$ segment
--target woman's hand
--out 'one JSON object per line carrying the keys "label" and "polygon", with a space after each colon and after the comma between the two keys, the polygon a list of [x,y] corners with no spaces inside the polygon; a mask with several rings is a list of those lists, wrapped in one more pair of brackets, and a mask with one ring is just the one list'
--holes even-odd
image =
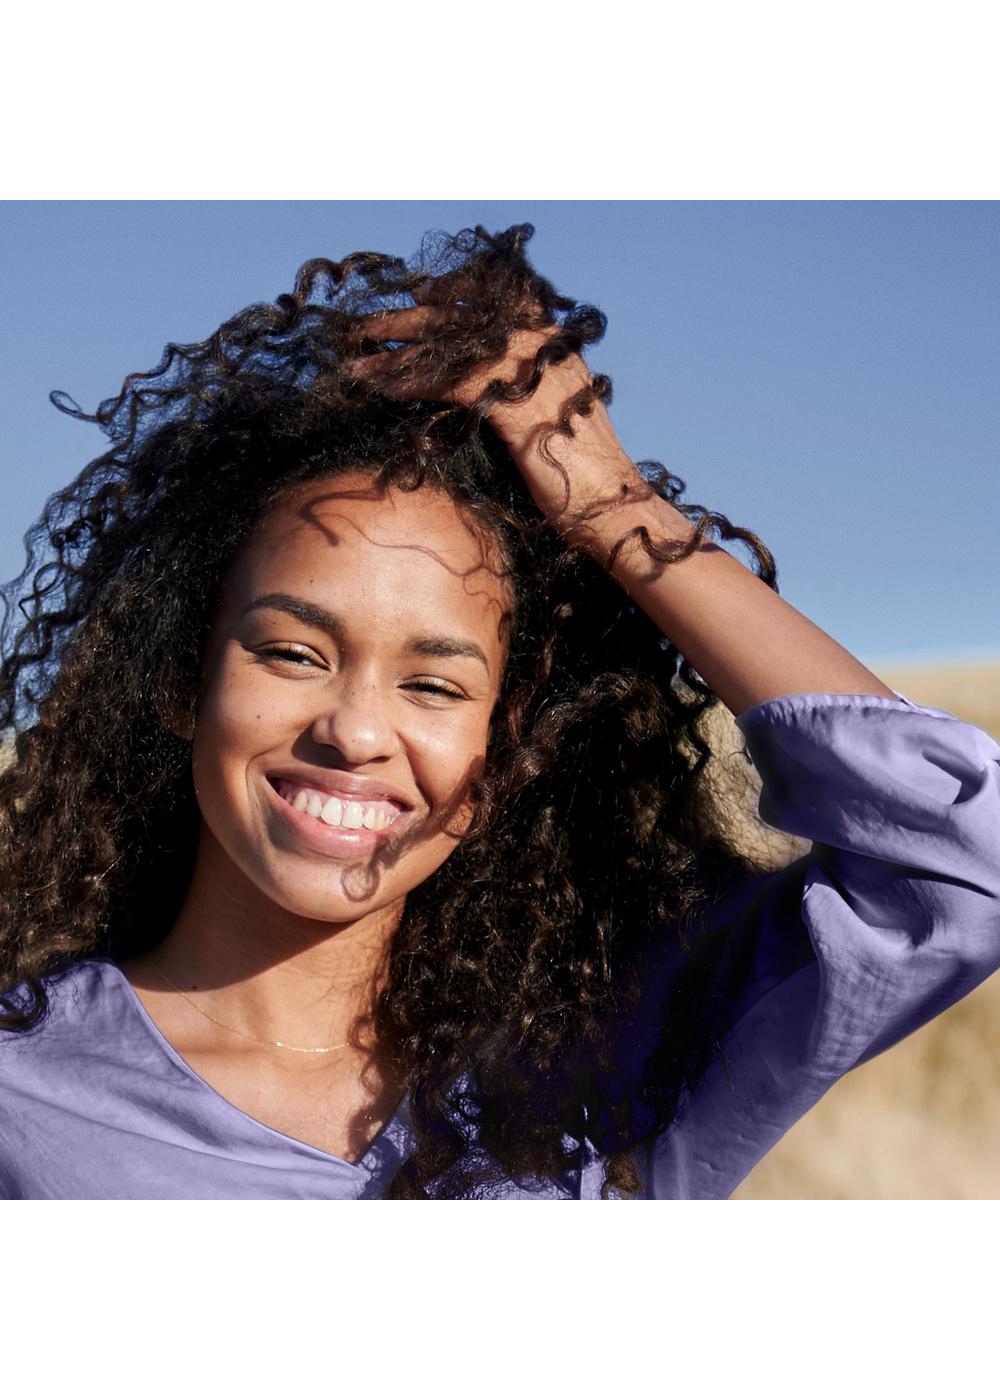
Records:
{"label": "woman's hand", "polygon": [[[495,402],[487,411],[487,420],[503,441],[537,505],[552,525],[581,547],[586,547],[591,534],[580,519],[601,504],[623,503],[649,491],[647,485],[621,445],[602,401],[594,400],[587,413],[572,416],[573,436],[553,435],[548,449],[560,467],[546,460],[540,451],[544,437],[560,420],[568,402],[591,385],[591,374],[581,355],[573,353],[557,363],[548,364],[534,393],[520,403]],[[341,367],[348,377],[359,379],[372,372],[400,371],[414,363],[411,374],[403,374],[380,392],[404,400],[424,399],[468,407],[474,404],[494,380],[523,385],[528,381],[538,349],[558,332],[558,326],[514,331],[502,355],[476,368],[457,384],[447,385],[418,359],[426,342],[443,335],[461,320],[467,308],[447,300],[431,281],[413,291],[416,307],[375,313],[362,319],[356,339],[410,342],[406,347],[344,360]]]}
{"label": "woman's hand", "polygon": [[[469,312],[465,304],[453,301],[430,279],[412,291],[417,307],[379,312],[361,318],[354,340],[403,341],[412,343],[409,349],[386,351],[345,360],[342,367],[347,376],[362,377],[367,374],[397,372],[414,362],[414,370],[382,393],[405,400],[424,399],[470,407],[495,379],[523,385],[530,373],[537,351],[560,329],[555,325],[538,330],[521,329],[513,333],[504,352],[491,361],[479,366],[457,384],[447,385],[434,370],[416,363],[425,344],[447,335],[448,328],[458,326]],[[488,421],[504,438],[523,439],[540,417],[539,404],[546,399],[546,407],[557,407],[557,394],[560,389],[564,399],[589,386],[592,379],[582,357],[576,354],[546,368],[543,379],[530,400],[520,405],[497,403],[489,410]]]}

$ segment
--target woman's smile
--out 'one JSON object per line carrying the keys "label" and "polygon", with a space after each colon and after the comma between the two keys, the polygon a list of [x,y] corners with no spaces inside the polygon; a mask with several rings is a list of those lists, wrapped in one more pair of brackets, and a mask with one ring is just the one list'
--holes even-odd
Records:
{"label": "woman's smile", "polygon": [[306,845],[318,853],[332,856],[363,856],[394,841],[397,845],[412,824],[406,820],[410,810],[386,801],[366,802],[339,796],[330,789],[320,789],[312,784],[299,785],[279,778],[269,780],[265,787],[277,800],[274,805],[281,817]]}

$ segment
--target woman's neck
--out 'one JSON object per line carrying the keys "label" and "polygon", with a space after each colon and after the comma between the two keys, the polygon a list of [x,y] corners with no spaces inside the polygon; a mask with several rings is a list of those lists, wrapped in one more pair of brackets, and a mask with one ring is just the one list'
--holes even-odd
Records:
{"label": "woman's neck", "polygon": [[153,964],[184,992],[196,994],[199,1005],[234,1031],[267,1042],[281,1041],[304,1047],[339,1045],[348,1041],[369,1014],[377,991],[387,945],[400,920],[402,907],[388,906],[349,923],[333,924],[305,918],[275,904],[230,865],[224,877],[201,853],[182,908],[167,937],[153,951]]}

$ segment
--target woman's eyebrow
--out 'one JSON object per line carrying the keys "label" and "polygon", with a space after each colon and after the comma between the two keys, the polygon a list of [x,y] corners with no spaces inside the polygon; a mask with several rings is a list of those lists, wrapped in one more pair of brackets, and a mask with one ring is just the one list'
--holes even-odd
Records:
{"label": "woman's eyebrow", "polygon": [[[343,619],[310,601],[283,593],[271,593],[252,600],[243,611],[243,616],[256,609],[271,609],[284,612],[304,623],[324,631],[337,639],[345,630]],[[483,650],[471,640],[437,636],[409,637],[404,649],[418,655],[441,658],[467,656],[480,661],[489,673],[489,663]]]}

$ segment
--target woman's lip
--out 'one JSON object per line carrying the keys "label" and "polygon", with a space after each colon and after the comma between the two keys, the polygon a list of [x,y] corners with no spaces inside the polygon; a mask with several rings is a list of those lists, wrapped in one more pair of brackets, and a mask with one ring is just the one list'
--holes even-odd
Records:
{"label": "woman's lip", "polygon": [[270,801],[281,817],[303,843],[318,853],[332,856],[343,855],[365,855],[398,834],[398,829],[405,823],[408,813],[403,811],[393,824],[380,830],[364,828],[352,829],[329,826],[321,820],[293,807],[281,797],[269,780],[266,784]]}

